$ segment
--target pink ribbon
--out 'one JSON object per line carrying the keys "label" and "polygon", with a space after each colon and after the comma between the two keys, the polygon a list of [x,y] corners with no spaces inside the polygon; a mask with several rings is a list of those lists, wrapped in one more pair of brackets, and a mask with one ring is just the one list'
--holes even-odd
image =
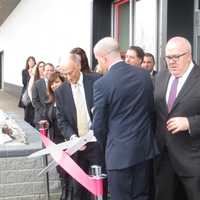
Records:
{"label": "pink ribbon", "polygon": [[[56,162],[70,175],[83,186],[90,192],[94,195],[97,196],[102,196],[103,194],[103,179],[102,179],[98,177],[92,177],[85,173],[74,161],[65,151],[61,151],[53,153],[51,155]],[[45,129],[40,129],[40,136],[42,140],[42,141],[46,147],[57,145],[51,141],[46,135],[47,135]]]}

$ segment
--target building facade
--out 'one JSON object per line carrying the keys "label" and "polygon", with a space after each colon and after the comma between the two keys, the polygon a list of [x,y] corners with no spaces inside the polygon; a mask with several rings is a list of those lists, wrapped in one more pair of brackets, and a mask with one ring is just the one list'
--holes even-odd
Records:
{"label": "building facade", "polygon": [[92,52],[92,48],[99,39],[106,36],[112,36],[118,39],[123,54],[130,45],[136,45],[140,46],[146,51],[155,55],[156,59],[156,67],[158,70],[165,66],[164,57],[164,50],[167,40],[176,35],[184,36],[190,41],[193,46],[193,51],[194,59],[198,64],[200,61],[200,2],[199,0],[137,0],[75,0],[71,1],[67,0],[21,0],[16,7],[0,27],[0,87],[5,90],[19,94],[20,87],[22,86],[21,76],[21,72],[25,65],[26,58],[31,55],[36,57],[37,61],[43,60],[46,62],[52,62],[55,66],[59,64],[60,57],[68,52],[73,48],[78,46],[85,49],[90,60],[91,67],[95,68],[96,62]]}

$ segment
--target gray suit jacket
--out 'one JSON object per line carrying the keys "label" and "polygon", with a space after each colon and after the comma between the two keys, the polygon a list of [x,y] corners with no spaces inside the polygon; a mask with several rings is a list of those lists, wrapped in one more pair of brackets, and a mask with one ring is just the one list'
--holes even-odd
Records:
{"label": "gray suit jacket", "polygon": [[47,89],[46,84],[44,79],[39,79],[41,80],[36,81],[33,87],[32,94],[32,103],[35,109],[35,113],[34,120],[35,125],[37,125],[40,120],[42,120],[46,119],[45,112],[45,103],[47,102],[48,98],[47,93]]}

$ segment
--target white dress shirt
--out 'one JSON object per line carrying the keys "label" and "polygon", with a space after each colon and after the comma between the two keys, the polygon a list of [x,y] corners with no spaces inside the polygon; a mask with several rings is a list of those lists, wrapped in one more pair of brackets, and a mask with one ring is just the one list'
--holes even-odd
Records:
{"label": "white dress shirt", "polygon": [[[180,77],[179,77],[176,96],[177,97],[184,84],[188,77],[194,66],[193,62],[191,62],[188,68],[184,74]],[[166,94],[166,103],[168,102],[169,96],[170,91],[172,83],[175,78],[175,76],[171,75],[169,80]]]}

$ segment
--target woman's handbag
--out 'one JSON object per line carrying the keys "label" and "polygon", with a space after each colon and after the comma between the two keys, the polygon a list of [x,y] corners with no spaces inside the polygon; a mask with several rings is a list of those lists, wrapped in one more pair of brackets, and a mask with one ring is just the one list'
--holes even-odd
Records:
{"label": "woman's handbag", "polygon": [[28,94],[28,89],[26,89],[23,94],[22,96],[22,100],[21,98],[23,104],[25,105],[23,106],[26,106],[30,104],[31,102],[31,100]]}

